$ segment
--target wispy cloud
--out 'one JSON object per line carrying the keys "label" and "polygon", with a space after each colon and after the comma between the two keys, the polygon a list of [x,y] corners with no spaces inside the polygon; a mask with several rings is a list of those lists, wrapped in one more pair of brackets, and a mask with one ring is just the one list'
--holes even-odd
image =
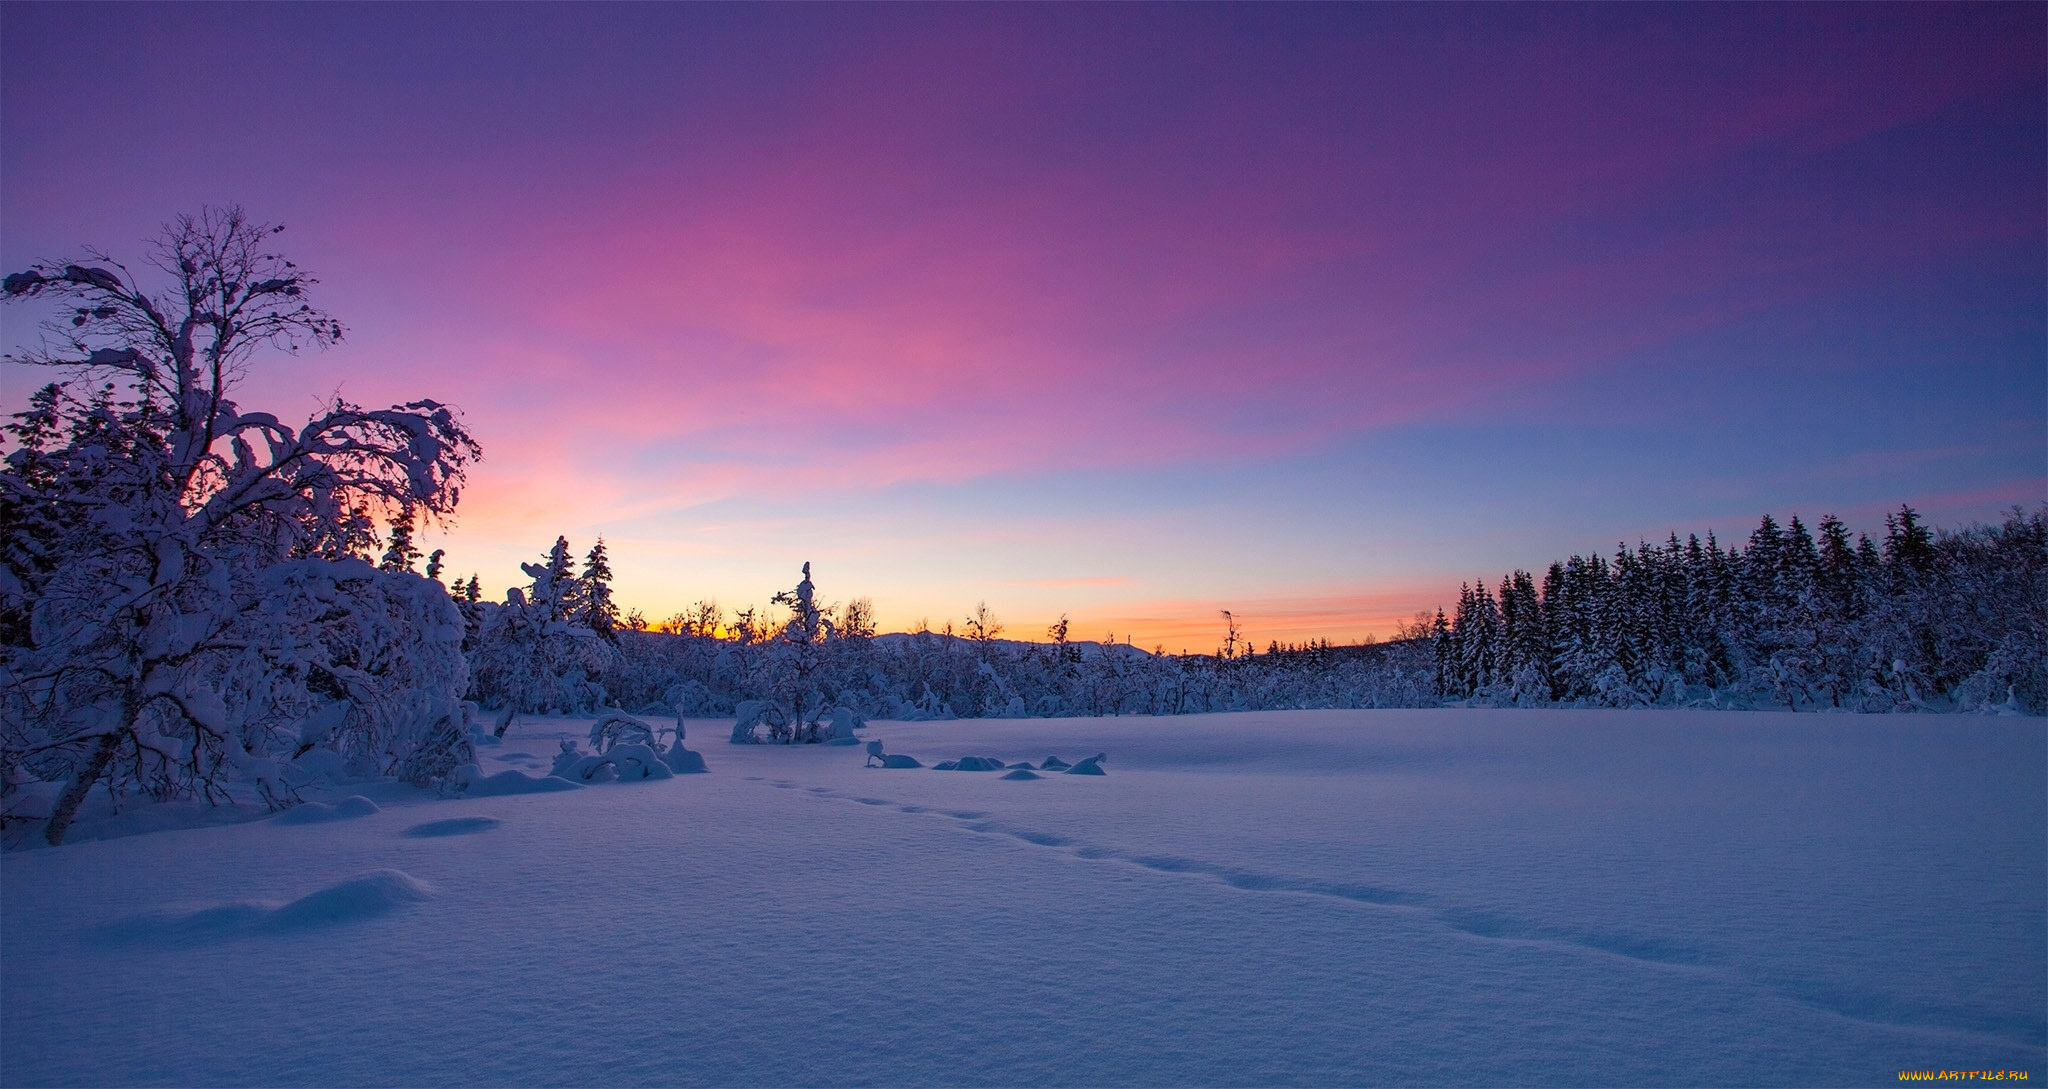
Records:
{"label": "wispy cloud", "polygon": [[[293,403],[342,383],[360,401],[431,396],[462,405],[485,448],[450,553],[513,572],[558,533],[631,542],[613,561],[652,613],[704,596],[757,600],[806,557],[891,609],[953,613],[986,591],[1032,625],[1064,595],[1087,624],[1200,647],[1215,608],[1241,606],[1259,639],[1358,638],[1439,601],[1467,569],[1542,562],[1530,536],[1574,517],[1579,541],[1630,536],[1691,496],[1680,527],[1818,497],[1845,511],[1881,491],[2000,496],[2032,486],[2041,447],[2044,13],[2030,6],[1589,8],[1185,7],[736,8],[636,5],[578,10],[573,34],[548,7],[272,7],[227,26],[197,7],[10,7],[0,81],[14,124],[0,132],[7,253],[124,242],[197,200],[239,199],[293,224],[286,243],[324,277],[322,299],[355,328],[348,346],[265,379],[265,396]],[[239,144],[221,145],[213,90],[186,78],[192,69],[236,71]],[[1434,558],[1433,589],[1360,596]],[[1094,477],[1124,490],[1082,499],[1060,489]],[[102,94],[73,95],[71,73],[91,68]],[[1556,428],[1520,446],[1471,439]],[[1885,394],[1917,367],[1940,377]]]}

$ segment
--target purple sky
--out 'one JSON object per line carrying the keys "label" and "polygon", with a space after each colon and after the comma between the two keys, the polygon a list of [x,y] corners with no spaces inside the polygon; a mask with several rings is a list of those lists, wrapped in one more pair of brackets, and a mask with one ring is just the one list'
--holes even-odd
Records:
{"label": "purple sky", "polygon": [[[1352,640],[1455,597],[1457,583],[1677,529],[1743,537],[1761,513],[1837,514],[1866,532],[1901,501],[1953,525],[2048,496],[2048,10],[2038,5],[1191,6],[123,5],[0,4],[0,257],[8,270],[91,243],[126,253],[172,213],[235,200],[273,221],[352,335],[342,348],[252,377],[244,402],[289,413],[334,392],[366,403],[429,396],[459,404],[486,451],[456,527],[435,541],[495,594],[558,535],[610,542],[621,598],[659,619],[699,598],[760,604],[810,559],[826,597],[872,596],[886,628],[958,618],[983,599],[1023,638],[1066,610],[1082,633],[1206,651],[1219,640],[1217,609],[1240,611],[1254,638]],[[4,408],[15,412],[40,376],[5,370]],[[0,310],[9,346],[31,333],[31,309]]]}

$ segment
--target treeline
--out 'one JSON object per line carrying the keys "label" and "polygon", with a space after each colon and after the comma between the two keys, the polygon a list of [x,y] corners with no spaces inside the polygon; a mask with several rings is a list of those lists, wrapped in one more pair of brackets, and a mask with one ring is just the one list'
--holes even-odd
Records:
{"label": "treeline", "polygon": [[525,565],[534,582],[500,606],[464,593],[473,699],[517,711],[586,711],[609,705],[689,716],[730,715],[743,701],[765,700],[801,720],[840,706],[870,717],[899,719],[1189,713],[1262,709],[1472,706],[1682,707],[1865,711],[2012,711],[2038,714],[2048,707],[2048,509],[2010,512],[2000,525],[1935,532],[1903,506],[1876,543],[1829,516],[1814,535],[1796,515],[1783,527],[1767,515],[1742,547],[1722,547],[1713,534],[1554,562],[1540,579],[1525,571],[1462,588],[1453,611],[1419,616],[1388,643],[1338,648],[1325,642],[1251,650],[1227,613],[1224,646],[1206,656],[1150,653],[1114,640],[1076,641],[1064,617],[1041,641],[1013,642],[985,606],[941,630],[877,636],[864,598],[833,610],[816,606],[808,571],[796,590],[777,595],[793,612],[781,621],[748,609],[728,623],[716,603],[703,602],[655,629],[612,608],[601,541],[574,576],[561,539],[546,563]]}
{"label": "treeline", "polygon": [[1621,706],[1726,706],[1869,711],[2014,709],[2040,714],[2048,702],[2048,507],[2029,514],[2014,507],[2000,525],[1932,533],[1909,506],[1888,517],[1881,545],[1860,534],[1853,542],[1840,520],[1824,517],[1815,536],[1796,515],[1783,527],[1766,515],[1743,547],[1721,548],[1713,536],[1618,549],[1612,558],[1577,556],[1551,565],[1540,581],[1526,571],[1514,571],[1491,590],[1484,584],[1463,587],[1453,615],[1436,614],[1428,630],[1441,695],[1498,704]]}

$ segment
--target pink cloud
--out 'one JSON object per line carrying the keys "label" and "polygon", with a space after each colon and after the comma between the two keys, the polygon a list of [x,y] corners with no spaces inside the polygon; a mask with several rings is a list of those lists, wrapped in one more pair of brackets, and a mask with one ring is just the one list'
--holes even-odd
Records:
{"label": "pink cloud", "polygon": [[[1080,110],[1092,93],[1007,42],[1006,26],[965,19],[840,60],[781,108],[773,137],[645,150],[632,173],[593,187],[588,200],[525,223],[485,255],[466,306],[519,324],[524,348],[486,349],[497,372],[516,378],[602,368],[598,390],[566,392],[548,411],[571,430],[601,426],[623,442],[685,441],[821,487],[852,480],[961,479],[990,470],[1287,450],[1348,429],[1445,413],[1497,389],[1536,384],[1781,299],[1821,263],[1892,256],[1900,232],[1821,233],[1799,249],[1762,253],[1753,232],[1806,222],[1799,205],[1748,209],[1748,227],[1675,230],[1623,248],[1597,248],[1501,275],[1489,269],[1593,209],[1627,208],[1675,180],[1763,146],[1836,147],[2011,81],[2018,61],[1978,70],[1933,66],[1886,38],[1853,67],[1819,64],[1797,47],[1749,49],[1746,68],[1719,80],[1650,80],[1700,48],[1681,33],[1464,44],[1466,80],[1433,78],[1428,42],[1373,40],[1348,65],[1311,70],[1301,85],[1164,114],[1132,140],[1043,162],[979,136],[979,129],[1033,133],[1033,111]],[[1412,100],[1345,130],[1297,112],[1318,79],[1331,95],[1408,87]],[[1920,223],[1922,249],[1983,225]],[[1618,72],[1652,91],[1639,99],[1610,93]],[[1470,342],[1472,329],[1522,346],[1511,351]]]}

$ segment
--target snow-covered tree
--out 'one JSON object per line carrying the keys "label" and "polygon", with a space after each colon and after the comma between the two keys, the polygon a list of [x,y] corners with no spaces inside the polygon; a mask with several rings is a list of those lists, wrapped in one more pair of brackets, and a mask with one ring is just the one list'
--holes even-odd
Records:
{"label": "snow-covered tree", "polygon": [[[616,670],[622,661],[609,630],[601,633],[590,625],[587,609],[591,594],[586,582],[575,575],[572,551],[565,537],[558,537],[544,562],[520,564],[531,581],[524,590],[513,588],[502,605],[481,605],[475,609],[476,627],[470,642],[470,661],[474,679],[470,694],[481,703],[522,712],[585,711],[606,705],[611,697],[602,679]],[[593,549],[599,568],[609,575],[602,553]]]}
{"label": "snow-covered tree", "polygon": [[[181,217],[166,227],[149,254],[157,285],[96,250],[73,262],[43,262],[4,278],[6,300],[60,303],[39,344],[7,357],[94,384],[82,399],[64,381],[45,387],[7,429],[14,442],[0,480],[10,542],[0,558],[0,791],[26,780],[64,781],[43,833],[57,844],[92,788],[215,797],[237,776],[267,795],[283,789],[270,756],[320,701],[350,701],[346,722],[391,769],[414,754],[400,751],[448,719],[464,681],[459,618],[437,585],[408,574],[379,573],[366,564],[373,516],[409,508],[432,520],[454,511],[465,470],[481,453],[449,407],[428,400],[372,410],[339,401],[297,428],[233,400],[234,386],[261,350],[332,346],[343,327],[307,300],[314,279],[270,248],[278,231],[232,208]],[[410,661],[383,671],[345,659],[382,648]],[[369,647],[345,648],[336,638],[353,629],[373,630]]]}
{"label": "snow-covered tree", "polygon": [[801,580],[793,590],[777,592],[771,602],[788,607],[791,617],[784,625],[769,664],[769,686],[777,701],[785,706],[789,714],[788,733],[776,732],[777,739],[793,743],[817,739],[818,720],[826,708],[820,685],[823,661],[821,647],[833,632],[827,613],[816,601],[810,562],[803,564]]}
{"label": "snow-covered tree", "polygon": [[395,573],[412,571],[421,554],[414,542],[413,535],[414,512],[406,504],[391,521],[387,547],[378,564],[380,570]]}
{"label": "snow-covered tree", "polygon": [[526,594],[527,601],[541,609],[545,620],[550,622],[570,620],[576,612],[581,595],[581,587],[574,575],[572,552],[565,537],[558,537],[543,565],[521,564],[522,571],[533,580]]}
{"label": "snow-covered tree", "polygon": [[613,601],[610,585],[612,574],[603,540],[600,536],[586,557],[575,597],[574,622],[608,640],[613,640],[613,632],[619,622],[619,613]]}

